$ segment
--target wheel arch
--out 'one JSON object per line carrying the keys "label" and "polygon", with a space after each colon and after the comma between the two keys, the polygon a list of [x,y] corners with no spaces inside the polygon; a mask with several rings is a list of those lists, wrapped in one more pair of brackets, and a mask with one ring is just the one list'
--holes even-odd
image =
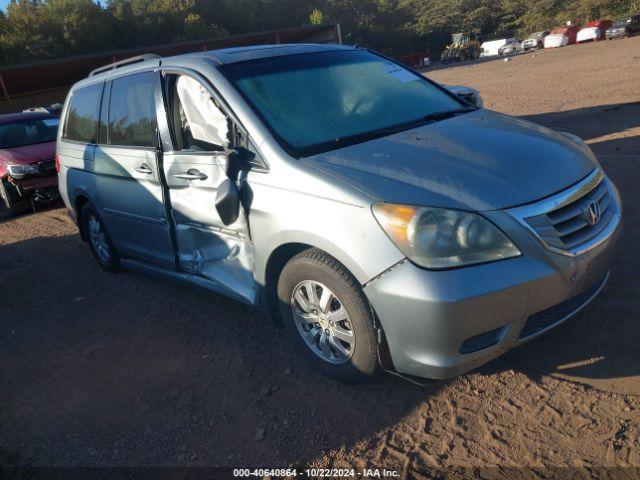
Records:
{"label": "wheel arch", "polygon": [[[329,252],[308,243],[300,242],[289,242],[280,245],[272,251],[266,263],[264,289],[267,304],[265,307],[268,311],[269,316],[277,327],[283,327],[282,319],[279,312],[277,290],[278,280],[281,273],[286,264],[293,258],[300,253],[306,250],[313,249],[320,250],[338,261],[348,271],[353,275],[353,272],[341,261]],[[377,338],[377,342],[378,362],[383,370],[391,372],[396,372],[394,367],[385,333],[377,313],[369,300],[367,293],[365,292],[363,283],[354,275],[356,281],[362,290],[363,295],[366,299],[370,309],[373,321],[373,326],[376,332]]]}
{"label": "wheel arch", "polygon": [[[257,248],[254,260],[254,276],[256,281],[261,287],[264,293],[266,306],[271,317],[276,325],[281,325],[281,321],[277,306],[277,284],[281,271],[289,260],[302,251],[313,248],[321,250],[341,263],[354,277],[362,287],[369,279],[364,270],[344,250],[325,238],[316,236],[307,232],[299,232],[285,231],[278,234],[269,242],[268,247]],[[261,255],[260,251],[269,253]]]}
{"label": "wheel arch", "polygon": [[95,204],[92,200],[92,198],[89,193],[82,189],[79,189],[75,191],[71,200],[71,204],[73,207],[73,213],[76,219],[77,224],[79,229],[82,241],[87,241],[86,233],[82,227],[82,210],[85,204],[90,203],[95,206]]}

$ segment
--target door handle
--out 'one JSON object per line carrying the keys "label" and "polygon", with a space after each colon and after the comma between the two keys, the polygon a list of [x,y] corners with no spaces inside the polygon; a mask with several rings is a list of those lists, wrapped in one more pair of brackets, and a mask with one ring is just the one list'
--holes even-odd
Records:
{"label": "door handle", "polygon": [[149,166],[145,163],[142,163],[141,165],[134,169],[137,171],[137,172],[145,174],[152,174],[153,172]]}
{"label": "door handle", "polygon": [[179,173],[174,175],[174,177],[184,180],[207,180],[208,176],[196,169],[190,169],[186,172]]}

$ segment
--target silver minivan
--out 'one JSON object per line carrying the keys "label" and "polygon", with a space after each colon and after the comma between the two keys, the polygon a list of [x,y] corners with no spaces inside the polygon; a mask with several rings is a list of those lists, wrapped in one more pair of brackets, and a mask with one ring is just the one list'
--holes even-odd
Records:
{"label": "silver minivan", "polygon": [[71,88],[62,115],[56,155],[61,196],[99,264],[109,272],[124,268],[174,277],[260,308],[277,325],[283,326],[308,358],[321,372],[344,381],[366,380],[380,368],[408,377],[443,379],[463,373],[555,327],[583,308],[601,291],[609,275],[621,231],[621,198],[587,145],[579,138],[478,107],[480,98],[459,95],[381,55],[362,48],[333,45],[276,45],[227,49],[165,58],[147,55],[101,67]]}

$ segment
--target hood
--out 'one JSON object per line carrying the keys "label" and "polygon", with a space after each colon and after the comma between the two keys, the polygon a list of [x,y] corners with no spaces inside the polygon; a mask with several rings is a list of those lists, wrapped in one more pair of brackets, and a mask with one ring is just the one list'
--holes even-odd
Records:
{"label": "hood", "polygon": [[582,147],[562,134],[528,122],[487,110],[479,110],[378,139],[309,157],[304,160],[326,172],[343,178],[381,201],[393,203],[420,205],[478,211],[500,209],[525,204],[556,193],[584,178],[596,167],[597,163]]}
{"label": "hood", "polygon": [[25,164],[36,163],[45,160],[51,159],[55,157],[56,141],[48,142],[7,149],[0,149],[0,160],[12,164]]}

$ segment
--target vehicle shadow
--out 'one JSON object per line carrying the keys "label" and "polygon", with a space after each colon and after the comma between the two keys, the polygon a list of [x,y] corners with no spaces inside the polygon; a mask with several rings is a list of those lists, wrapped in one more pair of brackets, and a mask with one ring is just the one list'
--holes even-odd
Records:
{"label": "vehicle shadow", "polygon": [[[59,198],[46,203],[37,203],[31,207],[34,207],[19,215],[20,216],[40,213],[43,212],[62,207],[63,205],[63,201]],[[0,200],[0,223],[7,221],[13,218],[3,203]]]}
{"label": "vehicle shadow", "polygon": [[[631,103],[594,106],[565,111],[550,112],[539,114],[522,116],[521,118],[553,129],[567,131],[574,134],[587,141],[604,137],[614,134],[622,134],[640,126],[640,102],[631,102]],[[635,136],[628,134],[639,142],[637,132]],[[637,149],[633,153],[640,151],[640,144]]]}
{"label": "vehicle shadow", "polygon": [[313,369],[288,340],[282,330],[274,329],[259,312],[222,296],[179,283],[135,273],[103,273],[77,234],[39,237],[0,246],[0,284],[12,286],[0,292],[0,405],[0,444],[15,465],[181,465],[252,466],[304,464],[323,452],[351,446],[403,420],[420,402],[444,388],[445,382],[422,388],[391,375],[381,375],[375,383],[349,386],[327,379]]}

